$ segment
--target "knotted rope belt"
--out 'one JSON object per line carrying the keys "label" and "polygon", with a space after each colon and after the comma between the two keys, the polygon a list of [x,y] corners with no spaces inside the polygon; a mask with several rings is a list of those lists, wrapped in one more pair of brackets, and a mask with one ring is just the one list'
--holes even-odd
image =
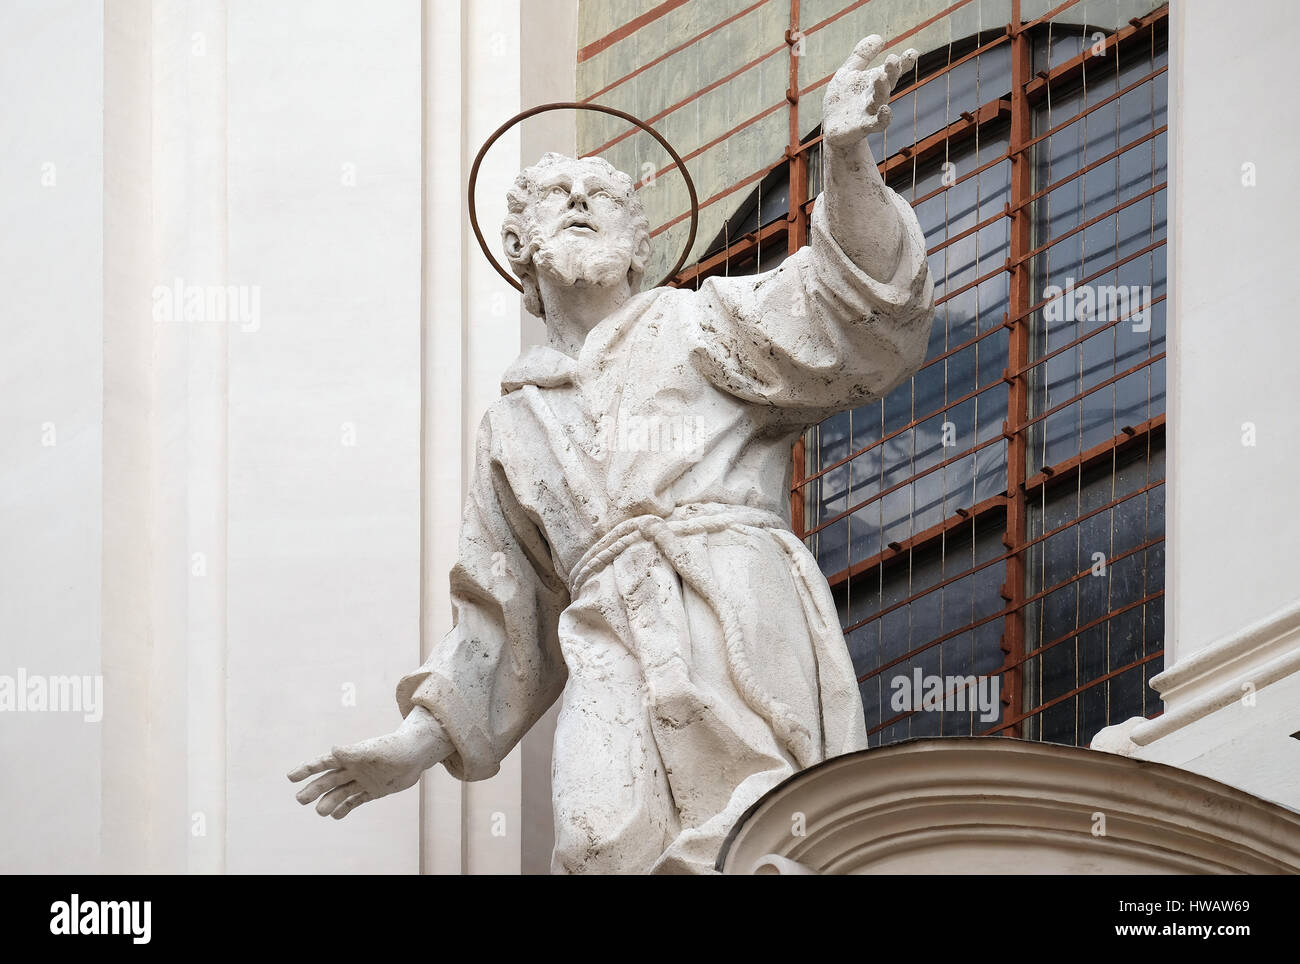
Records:
{"label": "knotted rope belt", "polygon": [[771,532],[785,552],[800,579],[810,580],[807,552],[780,517],[769,511],[752,507],[712,503],[698,503],[678,507],[668,516],[644,515],[624,520],[595,542],[571,570],[568,581],[571,599],[576,599],[583,585],[629,547],[641,541],[653,543],[690,588],[698,594],[714,612],[721,626],[729,673],[743,700],[756,714],[767,720],[801,766],[808,766],[822,758],[808,730],[782,701],[771,695],[758,682],[750,664],[740,621],[731,603],[713,577],[709,566],[693,549],[688,537],[719,532],[738,527],[760,528]]}

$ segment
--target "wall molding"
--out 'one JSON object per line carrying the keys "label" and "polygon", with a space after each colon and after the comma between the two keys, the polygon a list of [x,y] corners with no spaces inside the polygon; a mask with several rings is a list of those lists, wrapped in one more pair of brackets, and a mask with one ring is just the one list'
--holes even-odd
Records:
{"label": "wall molding", "polygon": [[1130,737],[1135,744],[1144,746],[1225,707],[1242,698],[1245,693],[1258,690],[1300,671],[1300,600],[1182,659],[1152,679],[1151,684],[1166,704],[1165,714],[1134,727]]}

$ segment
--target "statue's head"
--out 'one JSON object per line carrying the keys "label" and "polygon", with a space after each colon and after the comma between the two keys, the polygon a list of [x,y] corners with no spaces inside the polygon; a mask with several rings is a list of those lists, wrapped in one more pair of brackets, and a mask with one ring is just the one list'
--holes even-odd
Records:
{"label": "statue's head", "polygon": [[638,289],[650,255],[650,228],[631,178],[599,157],[577,159],[556,153],[547,153],[535,164],[521,171],[507,195],[508,213],[501,228],[505,254],[524,288],[525,306],[532,314],[546,318],[538,276],[545,275],[551,283],[574,287],[628,285],[632,293]]}

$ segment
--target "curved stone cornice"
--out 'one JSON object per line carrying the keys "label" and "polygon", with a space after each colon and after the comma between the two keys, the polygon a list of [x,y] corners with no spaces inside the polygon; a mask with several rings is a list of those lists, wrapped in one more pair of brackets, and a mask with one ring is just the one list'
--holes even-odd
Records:
{"label": "curved stone cornice", "polygon": [[1064,873],[1076,874],[1241,873],[1300,873],[1300,814],[1186,770],[1080,748],[995,737],[959,737],[915,740],[837,757],[795,775],[764,795],[736,824],[718,856],[718,868],[727,873]]}

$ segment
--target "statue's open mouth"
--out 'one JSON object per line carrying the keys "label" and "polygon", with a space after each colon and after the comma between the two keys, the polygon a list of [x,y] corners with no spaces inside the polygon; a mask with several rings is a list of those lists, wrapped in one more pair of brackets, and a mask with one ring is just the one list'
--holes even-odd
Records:
{"label": "statue's open mouth", "polygon": [[573,217],[565,221],[564,230],[578,229],[588,231],[595,233],[598,229],[594,223],[582,217]]}

